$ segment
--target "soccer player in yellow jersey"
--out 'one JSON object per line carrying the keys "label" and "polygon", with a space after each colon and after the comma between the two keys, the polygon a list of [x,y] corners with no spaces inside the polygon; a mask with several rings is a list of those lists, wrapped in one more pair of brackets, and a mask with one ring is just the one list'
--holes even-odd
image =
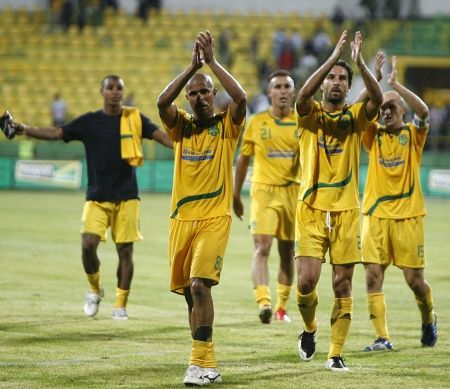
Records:
{"label": "soccer player in yellow jersey", "polygon": [[[381,110],[381,119],[384,125],[372,124],[363,137],[363,144],[369,155],[368,175],[363,200],[362,254],[366,272],[367,296],[369,314],[377,337],[373,344],[365,348],[366,351],[389,350],[393,348],[388,332],[386,320],[386,301],[382,290],[385,269],[392,263],[403,270],[404,278],[414,294],[422,318],[422,345],[432,347],[437,342],[437,331],[431,287],[424,278],[425,261],[423,219],[426,213],[420,180],[420,166],[422,153],[429,127],[429,111],[425,103],[416,95],[397,81],[396,57],[392,57],[392,71],[386,79],[393,90],[385,92]],[[411,123],[404,123],[403,118],[407,103],[415,113]]]}
{"label": "soccer player in yellow jersey", "polygon": [[[158,98],[159,112],[164,125],[174,145],[175,158],[169,239],[169,251],[171,276],[170,291],[184,295],[188,308],[188,315],[192,338],[192,348],[189,364],[183,380],[186,385],[203,385],[222,381],[215,357],[212,339],[214,312],[211,287],[219,283],[223,260],[231,225],[231,205],[233,189],[232,167],[235,150],[245,121],[246,109],[246,93],[238,82],[215,58],[213,48],[213,38],[207,30],[198,34],[195,42],[190,65],[165,88]],[[226,112],[214,113],[214,101],[217,91],[210,76],[197,71],[206,63],[232,99]],[[193,115],[180,109],[173,103],[184,87]]]}
{"label": "soccer player in yellow jersey", "polygon": [[277,281],[277,302],[274,319],[291,322],[285,306],[289,297],[295,272],[293,254],[294,248],[295,228],[294,224],[296,203],[299,185],[299,150],[297,124],[292,104],[294,96],[294,82],[289,72],[285,70],[276,70],[268,78],[268,95],[272,103],[268,110],[255,114],[249,119],[245,130],[236,168],[233,202],[234,213],[241,219],[245,209],[241,199],[241,191],[247,172],[251,157],[254,157],[253,169],[251,179],[250,231],[253,235],[254,247],[252,270],[255,298],[259,308],[259,316],[262,323],[270,324],[272,316],[272,307],[269,280],[268,260],[274,236],[278,241],[278,252],[280,256],[280,263]]}
{"label": "soccer player in yellow jersey", "polygon": [[[304,325],[298,344],[300,357],[306,361],[312,360],[315,352],[315,341],[318,325],[316,315],[318,296],[316,288],[327,251],[332,265],[332,284],[335,298],[331,316],[331,345],[325,367],[334,371],[349,371],[342,358],[342,350],[349,331],[352,313],[352,281],[354,264],[360,262],[360,246],[358,175],[362,132],[377,115],[382,99],[380,86],[364,62],[362,55],[362,37],[360,32],[356,32],[352,47],[352,58],[358,68],[367,90],[368,99],[363,102],[347,105],[345,100],[352,81],[352,69],[345,61],[339,60],[347,39],[347,32],[343,31],[330,57],[309,78],[298,93],[296,104],[298,119],[301,169],[302,173],[296,216],[295,252],[298,278],[297,301]],[[313,97],[319,87],[322,93],[322,102],[316,102]]]}

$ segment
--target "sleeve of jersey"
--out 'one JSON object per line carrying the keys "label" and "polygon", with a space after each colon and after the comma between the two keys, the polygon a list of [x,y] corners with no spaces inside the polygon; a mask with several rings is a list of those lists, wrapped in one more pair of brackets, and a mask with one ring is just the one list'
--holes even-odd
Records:
{"label": "sleeve of jersey", "polygon": [[180,136],[183,126],[183,124],[186,120],[187,113],[183,110],[177,109],[177,117],[175,126],[171,128],[162,120],[163,125],[169,137],[172,141],[176,141],[179,140]]}
{"label": "sleeve of jersey", "polygon": [[225,115],[224,126],[225,136],[237,139],[240,135],[245,125],[245,116],[241,123],[236,124],[233,120],[231,114],[231,110],[229,106],[226,112],[225,111]]}
{"label": "sleeve of jersey", "polygon": [[409,125],[413,139],[414,144],[422,148],[424,147],[429,129],[429,120],[428,118],[424,119],[420,119],[415,114],[412,121]]}
{"label": "sleeve of jersey", "polygon": [[378,130],[378,124],[375,122],[373,122],[368,125],[363,134],[362,141],[364,148],[368,151],[370,151],[373,145],[374,140]]}
{"label": "sleeve of jersey", "polygon": [[366,102],[360,102],[352,105],[351,108],[355,116],[357,125],[356,127],[357,131],[362,132],[366,130],[369,126],[371,123],[375,123],[378,118],[377,114],[373,119],[369,119],[367,116],[366,107]]}
{"label": "sleeve of jersey", "polygon": [[85,122],[85,115],[83,115],[66,124],[62,126],[63,134],[63,138],[64,142],[68,142],[74,140],[82,140],[86,129]]}
{"label": "sleeve of jersey", "polygon": [[241,146],[240,153],[245,156],[250,156],[254,154],[254,148],[253,131],[253,127],[254,119],[250,118],[243,134],[242,142]]}
{"label": "sleeve of jersey", "polygon": [[141,113],[140,116],[141,116],[142,126],[142,136],[143,138],[152,139],[152,135],[154,131],[158,129],[158,128],[148,117]]}

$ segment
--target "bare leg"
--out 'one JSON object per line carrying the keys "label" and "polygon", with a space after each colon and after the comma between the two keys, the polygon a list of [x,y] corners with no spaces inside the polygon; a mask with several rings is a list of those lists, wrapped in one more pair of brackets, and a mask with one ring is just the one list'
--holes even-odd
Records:
{"label": "bare leg", "polygon": [[119,258],[119,260],[116,275],[117,273],[117,287],[124,290],[129,290],[131,285],[132,280],[134,271],[133,254],[133,242],[129,243],[124,243],[116,244],[116,247]]}

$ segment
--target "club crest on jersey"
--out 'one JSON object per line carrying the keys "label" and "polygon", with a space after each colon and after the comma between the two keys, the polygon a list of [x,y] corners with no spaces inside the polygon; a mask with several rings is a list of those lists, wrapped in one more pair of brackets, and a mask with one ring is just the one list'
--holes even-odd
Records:
{"label": "club crest on jersey", "polygon": [[214,126],[208,128],[208,134],[212,136],[217,136],[219,133],[220,132],[218,127],[216,126],[218,125],[214,125]]}
{"label": "club crest on jersey", "polygon": [[349,119],[345,116],[340,116],[338,120],[338,121],[337,125],[339,129],[344,130],[348,129],[350,125],[350,123]]}
{"label": "club crest on jersey", "polygon": [[406,134],[400,134],[399,137],[399,144],[401,145],[405,145],[409,143],[409,142],[408,138]]}

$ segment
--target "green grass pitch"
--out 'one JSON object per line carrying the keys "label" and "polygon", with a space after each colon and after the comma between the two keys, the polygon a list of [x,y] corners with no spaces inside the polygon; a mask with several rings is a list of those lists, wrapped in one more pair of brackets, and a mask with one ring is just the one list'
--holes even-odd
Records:
{"label": "green grass pitch", "polygon": [[[106,294],[96,318],[85,318],[82,308],[87,283],[81,266],[79,227],[84,195],[80,192],[52,192],[0,191],[0,204],[0,388],[181,388],[183,375],[187,365],[191,345],[184,299],[168,291],[167,231],[170,195],[142,193],[141,223],[145,239],[135,245],[135,274],[128,306],[130,320],[124,323],[111,320],[117,259],[113,243],[109,240],[100,247],[101,278]],[[343,374],[327,371],[324,367],[330,339],[329,318],[332,300],[329,264],[324,264],[318,289],[319,293],[317,353],[313,361],[306,363],[300,360],[297,350],[297,337],[301,329],[300,316],[296,306],[295,291],[291,294],[288,308],[293,322],[289,324],[276,322],[269,325],[260,325],[253,297],[251,273],[252,240],[245,223],[234,218],[220,285],[213,288],[216,309],[214,335],[217,356],[224,382],[222,388],[450,388],[450,306],[448,297],[450,284],[450,199],[427,199],[428,215],[425,220],[427,269],[425,274],[432,287],[438,320],[439,339],[435,348],[421,348],[420,343],[420,318],[412,293],[408,288],[399,269],[391,267],[386,271],[385,290],[388,307],[389,328],[396,351],[386,353],[366,353],[361,350],[375,339],[366,309],[363,266],[357,266],[354,279],[354,311],[350,334],[343,354],[351,371]],[[272,247],[270,263],[272,295],[274,296],[277,264],[276,247]]]}

